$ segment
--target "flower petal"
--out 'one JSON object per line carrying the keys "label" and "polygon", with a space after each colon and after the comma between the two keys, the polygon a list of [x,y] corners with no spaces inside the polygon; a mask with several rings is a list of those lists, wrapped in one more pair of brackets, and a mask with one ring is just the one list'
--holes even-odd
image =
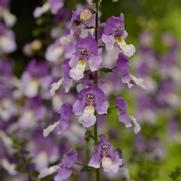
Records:
{"label": "flower petal", "polygon": [[90,57],[88,62],[90,70],[93,72],[98,70],[102,61],[101,56],[97,55],[99,56],[92,56]]}
{"label": "flower petal", "polygon": [[136,120],[137,119],[132,116],[129,117],[131,118],[134,129],[134,133],[136,134],[140,132],[141,128],[139,124]]}
{"label": "flower petal", "polygon": [[55,130],[55,129],[59,124],[61,122],[58,121],[53,124],[49,126],[45,129],[43,131],[43,136],[46,137],[54,130]]}
{"label": "flower petal", "polygon": [[114,162],[110,159],[112,158],[104,157],[102,160],[102,166],[104,170],[104,172],[111,174],[115,174],[119,172],[119,166],[122,164],[121,159],[120,160],[119,158],[120,162]]}
{"label": "flower petal", "polygon": [[71,68],[69,74],[71,78],[75,80],[79,80],[83,78],[85,69],[86,67],[86,61],[82,60],[80,61],[79,61],[75,67]]}
{"label": "flower petal", "polygon": [[96,120],[96,116],[94,114],[95,110],[93,106],[89,106],[85,107],[83,114],[79,117],[79,121],[83,126],[87,128],[93,126],[95,124]]}
{"label": "flower petal", "polygon": [[125,40],[123,38],[119,37],[115,39],[117,40],[116,41],[122,51],[123,54],[129,57],[130,57],[134,54],[136,50],[134,45],[130,44],[126,44]]}
{"label": "flower petal", "polygon": [[98,155],[94,153],[91,158],[88,164],[88,166],[96,168],[100,168],[100,166],[101,162],[100,157],[96,156]]}
{"label": "flower petal", "polygon": [[53,96],[54,96],[56,91],[59,89],[62,84],[64,79],[62,77],[59,81],[52,83],[50,91],[50,95]]}
{"label": "flower petal", "polygon": [[40,178],[41,178],[51,175],[56,172],[58,171],[59,167],[59,165],[54,165],[54,166],[47,168],[44,169],[40,172],[39,177]]}

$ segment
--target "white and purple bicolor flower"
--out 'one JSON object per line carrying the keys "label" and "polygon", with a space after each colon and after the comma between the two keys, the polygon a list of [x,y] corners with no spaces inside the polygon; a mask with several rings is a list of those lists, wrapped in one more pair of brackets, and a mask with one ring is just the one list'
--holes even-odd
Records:
{"label": "white and purple bicolor flower", "polygon": [[10,27],[14,25],[16,21],[16,16],[13,15],[10,11],[10,1],[8,0],[0,0],[0,19],[3,19],[3,21],[6,25],[6,26]]}
{"label": "white and purple bicolor flower", "polygon": [[44,137],[47,137],[53,130],[57,129],[59,135],[60,134],[61,134],[69,127],[71,119],[73,114],[72,109],[72,105],[68,103],[64,103],[61,107],[60,112],[59,111],[60,116],[59,120],[53,124],[49,126],[45,129],[44,129],[43,133]]}
{"label": "white and purple bicolor flower", "polygon": [[0,23],[0,54],[6,54],[14,52],[16,50],[16,46],[15,37],[13,31],[12,31],[5,26],[4,24]]}
{"label": "white and purple bicolor flower", "polygon": [[135,76],[129,73],[129,61],[127,56],[122,53],[120,53],[117,61],[117,69],[119,74],[120,74],[122,82],[128,86],[130,88],[134,86],[135,85],[136,85],[144,89],[146,89],[146,88],[145,84],[144,79],[140,78],[138,78]]}
{"label": "white and purple bicolor flower", "polygon": [[21,90],[24,95],[31,98],[36,96],[39,94],[40,90],[41,87],[42,91],[46,91],[46,90],[50,83],[50,79],[48,66],[47,63],[42,62],[32,59],[34,60],[31,60],[26,69],[22,75],[21,82]]}
{"label": "white and purple bicolor flower", "polygon": [[73,167],[77,160],[77,152],[74,150],[69,150],[63,157],[63,158],[60,164],[59,165],[55,165],[45,169],[40,172],[39,178],[41,178],[45,177],[49,175],[53,175],[51,174],[56,173],[58,174],[54,177],[54,181],[63,181],[69,178],[71,175],[73,171]]}
{"label": "white and purple bicolor flower", "polygon": [[[71,34],[73,34],[80,35],[81,37],[85,35],[87,35],[88,32],[92,32],[93,30],[93,29],[89,27],[94,27],[95,23],[95,13],[94,15],[90,9],[83,9],[82,7],[78,7],[75,11],[73,11],[70,25],[71,27]],[[87,28],[88,27],[90,28]]]}
{"label": "white and purple bicolor flower", "polygon": [[136,120],[133,116],[129,116],[127,112],[127,104],[125,100],[121,97],[116,97],[115,99],[115,103],[117,108],[119,112],[118,111],[119,120],[124,124],[126,128],[133,127],[134,129],[135,134],[137,134],[141,129],[141,127],[140,126]]}
{"label": "white and purple bicolor flower", "polygon": [[105,44],[107,50],[108,49],[111,47],[118,47],[121,51],[124,54],[129,57],[130,57],[135,53],[135,49],[134,45],[130,44],[126,44],[125,40],[127,36],[127,33],[125,29],[124,20],[124,16],[122,13],[119,17],[115,17],[113,16],[109,18],[105,24],[104,29],[104,31],[102,36],[102,40]]}
{"label": "white and purple bicolor flower", "polygon": [[51,96],[54,96],[57,90],[59,90],[62,85],[63,85],[66,93],[68,93],[73,84],[73,81],[69,74],[70,70],[69,59],[68,59],[64,60],[64,61],[62,69],[64,70],[62,70],[63,76],[62,78],[58,79],[58,81],[56,81],[51,84],[50,93]]}
{"label": "white and purple bicolor flower", "polygon": [[94,86],[92,86],[83,89],[78,93],[77,98],[73,106],[73,111],[75,114],[75,115],[79,116],[79,121],[83,126],[87,128],[92,126],[95,124],[96,120],[95,112],[96,112],[101,115],[104,114],[106,114],[108,109],[109,104],[107,99],[103,91],[98,87]]}
{"label": "white and purple bicolor flower", "polygon": [[76,49],[70,60],[69,64],[71,68],[70,71],[70,77],[75,80],[79,80],[83,78],[84,76],[84,72],[88,64],[89,69],[93,72],[98,70],[102,61],[101,57],[98,52],[98,45],[94,38],[90,35],[89,35],[86,37],[81,39],[77,42]]}
{"label": "white and purple bicolor flower", "polygon": [[64,0],[47,0],[47,2],[46,2],[40,7],[36,7],[33,13],[34,17],[37,18],[41,16],[45,13],[49,11],[50,9],[50,12],[54,15],[58,13],[60,9],[64,6]]}
{"label": "white and purple bicolor flower", "polygon": [[91,167],[98,168],[102,167],[105,173],[110,174],[108,175],[113,175],[118,173],[119,172],[119,168],[122,166],[123,162],[122,158],[120,158],[120,156],[117,151],[115,151],[111,143],[107,141],[106,137],[104,135],[100,135],[100,142],[99,142],[96,144],[94,153],[92,155],[90,160],[88,164]]}

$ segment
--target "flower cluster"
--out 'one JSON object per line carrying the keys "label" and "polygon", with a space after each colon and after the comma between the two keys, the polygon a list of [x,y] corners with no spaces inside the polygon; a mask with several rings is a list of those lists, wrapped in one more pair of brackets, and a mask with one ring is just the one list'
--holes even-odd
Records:
{"label": "flower cluster", "polygon": [[[128,178],[127,159],[124,155],[124,133],[133,136],[130,150],[134,153],[129,156],[131,162],[144,156],[155,161],[163,159],[166,153],[154,127],[160,118],[159,113],[167,114],[169,135],[177,141],[179,133],[178,121],[179,117],[178,108],[180,104],[178,93],[180,78],[179,66],[176,60],[179,46],[177,40],[167,33],[162,37],[162,41],[169,50],[164,54],[159,54],[152,49],[153,37],[147,32],[142,34],[137,56],[139,61],[133,61],[134,75],[130,67],[131,58],[136,51],[135,47],[127,41],[128,34],[125,25],[125,18],[122,13],[118,16],[110,16],[105,22],[101,22],[99,8],[101,4],[100,0],[87,0],[87,4],[77,6],[73,12],[68,9],[64,0],[46,0],[43,5],[35,8],[33,15],[38,23],[37,31],[42,25],[45,32],[46,41],[40,36],[24,45],[22,51],[28,60],[26,67],[18,78],[14,73],[14,64],[10,57],[16,49],[15,36],[11,29],[17,18],[9,12],[9,0],[0,0],[0,130],[0,177],[3,170],[2,178],[6,180],[34,180],[46,178],[62,181],[73,177],[73,180],[84,180],[89,179],[98,181],[104,177],[120,179],[121,177]],[[141,134],[141,124],[152,127],[151,136],[144,134],[145,128]],[[53,23],[41,24],[49,16]],[[129,93],[134,100],[126,98]],[[129,108],[136,107],[135,113]],[[115,139],[119,139],[119,144],[115,144]],[[159,73],[156,78],[154,72]]]}

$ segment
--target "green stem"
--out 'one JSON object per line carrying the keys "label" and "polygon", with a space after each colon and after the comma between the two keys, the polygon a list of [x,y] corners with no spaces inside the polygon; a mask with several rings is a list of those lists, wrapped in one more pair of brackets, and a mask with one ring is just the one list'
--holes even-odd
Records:
{"label": "green stem", "polygon": [[[99,18],[98,20],[99,16],[99,0],[95,0],[94,3],[95,1],[96,10],[95,25],[95,39],[98,43],[98,36],[99,26],[98,22],[99,24]],[[98,140],[98,132],[97,121],[94,126],[94,141],[95,145],[97,144]],[[100,170],[98,169],[96,169],[96,181],[100,181]],[[97,70],[94,75],[94,81],[97,86],[97,81],[98,77]]]}
{"label": "green stem", "polygon": [[[94,126],[94,139],[95,145],[98,141],[98,134],[97,121]],[[99,169],[96,169],[96,181],[100,181],[100,173]]]}
{"label": "green stem", "polygon": [[98,141],[98,135],[97,122],[96,122],[94,126],[94,139],[95,145]]}

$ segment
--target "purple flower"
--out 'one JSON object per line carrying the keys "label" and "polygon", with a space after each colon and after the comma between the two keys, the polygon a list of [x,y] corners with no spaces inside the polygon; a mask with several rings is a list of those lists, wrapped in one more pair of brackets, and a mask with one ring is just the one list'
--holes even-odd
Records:
{"label": "purple flower", "polygon": [[68,35],[65,33],[64,33],[61,38],[56,39],[53,43],[49,45],[46,51],[45,56],[48,61],[53,62],[59,63],[59,62],[63,61],[63,57],[67,59],[71,58],[74,51],[75,43],[76,43],[73,36],[72,35]]}
{"label": "purple flower", "polygon": [[115,17],[113,16],[108,19],[105,25],[104,30],[104,34],[107,35],[111,35],[124,37],[125,35],[124,19],[124,15],[122,14],[121,13],[120,17]]}
{"label": "purple flower", "polygon": [[0,63],[0,74],[1,80],[9,80],[12,76],[12,63],[8,60],[1,60]]}
{"label": "purple flower", "polygon": [[1,41],[0,46],[0,54],[6,53],[4,54],[6,54],[14,52],[16,49],[16,44],[14,34],[12,31],[7,28],[1,23],[0,24],[0,43]]}
{"label": "purple flower", "polygon": [[72,172],[73,172],[72,168],[77,160],[77,152],[73,150],[71,150],[65,154],[62,161],[59,166],[58,174],[55,176],[54,180],[57,181],[61,181],[66,179],[71,176]]}
{"label": "purple flower", "polygon": [[26,100],[26,102],[24,106],[21,110],[21,115],[19,116],[18,125],[21,129],[35,129],[38,125],[40,121],[44,120],[47,116],[47,111],[45,105],[43,105],[42,100],[38,97],[33,97],[35,98],[30,98]]}
{"label": "purple flower", "polygon": [[120,53],[117,61],[117,68],[119,73],[121,77],[122,82],[126,84],[129,88],[133,87],[135,84],[144,89],[146,89],[144,82],[145,81],[141,78],[138,78],[133,75],[129,73],[129,61],[127,56],[122,53]]}
{"label": "purple flower", "polygon": [[0,0],[0,8],[8,8],[9,4],[9,0]]}
{"label": "purple flower", "polygon": [[63,48],[59,39],[57,40],[48,46],[48,47],[45,54],[46,59],[51,62],[55,62],[59,60],[60,60],[61,57],[63,53]]}
{"label": "purple flower", "polygon": [[30,151],[30,157],[32,157],[32,161],[35,165],[36,169],[39,171],[44,170],[42,169],[47,168],[48,164],[49,163],[53,163],[58,160],[59,155],[59,151],[57,147],[58,146],[54,144],[56,143],[50,138],[47,138],[45,139],[42,134],[41,129],[37,129],[33,134],[31,138],[28,143],[28,147]]}
{"label": "purple flower", "polygon": [[77,152],[73,150],[69,150],[63,157],[63,158],[60,164],[59,165],[55,165],[50,167],[47,169],[45,169],[40,173],[39,178],[42,178],[52,174],[56,172],[57,172],[57,174],[54,178],[55,181],[61,181],[65,180],[70,177],[73,171],[73,167],[75,163],[77,160]]}
{"label": "purple flower", "polygon": [[73,80],[71,78],[69,74],[70,70],[69,60],[64,60],[63,69],[64,82],[65,92],[68,92],[70,88],[71,88],[73,84]]}
{"label": "purple flower", "polygon": [[16,21],[16,17],[12,14],[11,14],[9,6],[10,4],[10,0],[0,0],[0,13],[1,11],[0,16],[1,21],[3,18],[3,22],[9,27],[13,26],[14,25]]}
{"label": "purple flower", "polygon": [[59,10],[63,7],[64,3],[64,1],[62,0],[49,0],[40,7],[36,7],[33,13],[34,17],[37,18],[41,16],[45,13],[50,10],[53,15],[57,14]]}
{"label": "purple flower", "polygon": [[81,29],[83,32],[83,28],[90,27],[91,27],[95,25],[95,17],[92,13],[91,10],[87,9],[82,9],[81,7],[79,8],[75,11],[73,12],[71,20],[71,30],[73,34],[81,34]]}
{"label": "purple flower", "polygon": [[121,53],[120,52],[117,62],[117,67],[121,76],[121,77],[124,83],[124,80],[130,79],[129,74],[129,61],[128,57]]}
{"label": "purple flower", "polygon": [[90,127],[94,125],[96,121],[95,111],[99,114],[106,114],[107,112],[108,106],[108,102],[106,97],[104,93],[99,87],[91,86],[92,87],[85,88],[79,92],[76,100],[73,106],[73,110],[75,114],[75,115],[79,116],[79,122],[85,127]]}
{"label": "purple flower", "polygon": [[92,167],[97,168],[103,167],[104,172],[105,172],[111,175],[114,174],[118,173],[119,171],[120,166],[123,164],[122,158],[120,158],[119,154],[114,149],[111,143],[109,143],[104,135],[100,135],[100,142],[99,142],[96,144],[94,153],[93,153],[91,158],[88,164],[88,165]]}
{"label": "purple flower", "polygon": [[60,113],[59,111],[60,116],[59,120],[52,125],[49,126],[45,129],[44,129],[43,133],[46,138],[51,132],[57,128],[59,134],[63,133],[68,127],[70,124],[70,123],[72,116],[73,112],[72,111],[72,105],[67,103],[65,103],[61,106]]}
{"label": "purple flower", "polygon": [[22,91],[27,97],[33,97],[37,96],[39,92],[39,88],[41,87],[42,89],[48,87],[49,83],[50,83],[48,79],[49,78],[48,75],[49,72],[48,67],[46,63],[42,63],[35,60],[32,60],[27,67],[26,71],[23,73],[21,81]]}
{"label": "purple flower", "polygon": [[102,40],[105,44],[107,49],[110,49],[110,47],[118,47],[121,51],[124,54],[129,57],[133,55],[135,52],[135,48],[131,43],[130,45],[126,44],[125,39],[127,37],[127,33],[124,28],[124,15],[122,14],[121,13],[120,17],[115,17],[113,16],[109,18],[105,24],[104,28],[104,32],[102,36]]}
{"label": "purple flower", "polygon": [[69,92],[69,91],[73,84],[73,80],[71,78],[69,74],[70,70],[69,59],[65,59],[67,60],[64,60],[63,67],[63,77],[57,81],[56,81],[51,84],[51,86],[50,92],[51,96],[54,96],[57,90],[59,90],[62,85],[63,84],[66,93]]}
{"label": "purple flower", "polygon": [[142,154],[144,153],[146,156],[148,158],[152,160],[159,160],[164,158],[165,154],[165,150],[162,144],[158,138],[156,137],[154,137],[147,139],[142,135],[137,135],[135,138],[135,146],[136,150]]}
{"label": "purple flower", "polygon": [[49,6],[50,6],[50,10],[52,14],[57,14],[59,10],[63,7],[64,3],[64,1],[62,0],[48,0]]}
{"label": "purple flower", "polygon": [[73,54],[71,59],[69,63],[71,68],[70,73],[70,77],[75,80],[79,80],[83,78],[85,69],[86,69],[86,65],[88,64],[88,66],[92,72],[97,71],[99,68],[102,61],[102,60],[99,54],[98,53],[98,47],[97,43],[94,38],[90,35],[88,35],[88,36],[79,40],[76,47],[75,53]]}
{"label": "purple flower", "polygon": [[119,112],[119,120],[124,123],[124,124],[126,128],[133,127],[134,127],[134,132],[137,133],[139,132],[141,128],[140,125],[139,125],[134,117],[128,115],[127,110],[127,105],[125,100],[121,97],[116,97],[115,99],[115,103],[117,108]]}

